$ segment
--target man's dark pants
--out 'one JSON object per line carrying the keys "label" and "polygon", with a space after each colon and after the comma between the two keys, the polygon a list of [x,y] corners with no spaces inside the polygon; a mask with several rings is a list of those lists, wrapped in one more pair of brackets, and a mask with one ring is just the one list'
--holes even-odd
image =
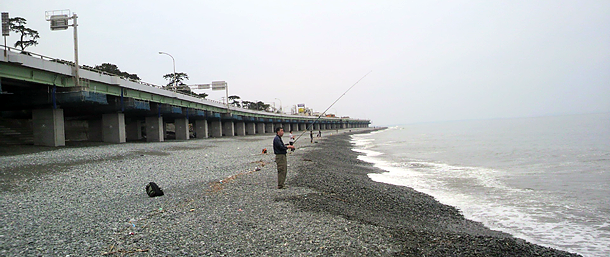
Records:
{"label": "man's dark pants", "polygon": [[284,187],[287,174],[287,161],[286,154],[276,154],[276,161],[278,173],[278,188],[282,188]]}

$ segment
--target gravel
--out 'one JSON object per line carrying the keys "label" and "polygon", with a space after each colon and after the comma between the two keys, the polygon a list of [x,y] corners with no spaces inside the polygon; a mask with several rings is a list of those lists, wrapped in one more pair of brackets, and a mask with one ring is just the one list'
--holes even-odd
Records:
{"label": "gravel", "polygon": [[[287,189],[277,190],[276,173],[271,144],[274,134],[243,137],[148,143],[104,144],[77,145],[58,149],[20,150],[18,154],[0,156],[0,256],[121,256],[125,255],[182,256],[384,256],[393,255],[416,256],[573,256],[568,253],[532,244],[465,219],[455,208],[440,204],[431,197],[408,188],[372,182],[365,174],[380,171],[356,159],[357,154],[350,150],[347,133],[340,133],[312,145],[307,138],[297,142],[298,150],[288,156]],[[150,198],[143,189],[150,180],[155,182],[164,190],[165,196]],[[261,154],[262,148],[267,148],[272,154]]]}

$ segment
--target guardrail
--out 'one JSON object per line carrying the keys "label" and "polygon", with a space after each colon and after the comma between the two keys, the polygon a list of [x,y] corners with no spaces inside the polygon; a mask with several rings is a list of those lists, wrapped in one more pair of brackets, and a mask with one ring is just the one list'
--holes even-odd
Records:
{"label": "guardrail", "polygon": [[[100,74],[115,77],[135,83],[160,89],[187,96],[201,98],[192,93],[188,94],[183,92],[173,91],[168,90],[161,86],[139,80],[135,80],[127,77],[121,76],[96,69],[92,67],[84,65],[79,65],[79,68]],[[4,48],[5,53],[4,54],[5,58],[8,55],[6,51],[18,54],[24,54],[33,57],[48,61],[55,62],[73,67],[75,67],[75,63],[71,61],[55,58],[36,53],[18,49],[4,45],[0,45],[0,47]],[[254,110],[233,105],[229,105],[227,109],[238,111],[242,110],[246,112],[258,112],[270,114],[274,115],[278,115],[278,113],[258,110]],[[215,100],[210,99],[202,98],[204,100],[214,102],[223,105],[227,106],[227,104],[223,102]],[[336,117],[323,117],[329,119],[340,119],[342,118]],[[305,117],[317,117],[314,115],[310,116],[302,115]],[[290,115],[293,116],[302,116],[300,115]],[[281,115],[286,115],[282,113]]]}

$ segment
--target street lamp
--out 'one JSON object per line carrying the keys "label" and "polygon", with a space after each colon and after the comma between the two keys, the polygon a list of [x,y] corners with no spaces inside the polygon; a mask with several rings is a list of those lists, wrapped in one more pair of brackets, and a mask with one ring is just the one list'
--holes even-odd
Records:
{"label": "street lamp", "polygon": [[176,91],[177,87],[176,85],[177,79],[175,67],[175,60],[173,56],[167,53],[163,52],[159,52],[159,54],[163,54],[167,55],[171,57],[173,62],[173,71],[174,77],[173,75],[174,81],[174,91]]}
{"label": "street lamp", "polygon": [[280,101],[280,108],[279,108],[281,113],[283,114],[282,103],[282,102],[279,98],[275,98],[275,99]]}

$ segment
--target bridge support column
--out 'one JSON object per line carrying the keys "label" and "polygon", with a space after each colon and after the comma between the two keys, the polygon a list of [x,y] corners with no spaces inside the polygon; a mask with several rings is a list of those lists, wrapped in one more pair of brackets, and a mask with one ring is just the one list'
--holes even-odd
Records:
{"label": "bridge support column", "polygon": [[142,139],[142,128],[141,130],[142,125],[142,121],[140,120],[132,120],[130,121],[126,121],[126,139],[129,140],[138,140]]}
{"label": "bridge support column", "polygon": [[256,123],[252,123],[254,122],[250,123],[246,123],[246,134],[249,135],[255,135],[256,133]]}
{"label": "bridge support column", "polygon": [[265,123],[265,133],[274,133],[274,124],[272,123]]}
{"label": "bridge support column", "polygon": [[145,124],[146,122],[146,136],[147,142],[163,142],[164,140],[164,129],[165,125],[162,117],[158,117],[155,116],[151,117],[146,117]]}
{"label": "bridge support column", "polygon": [[65,138],[64,117],[62,109],[40,109],[32,111],[33,127],[34,145],[49,146],[65,146]]}
{"label": "bridge support column", "polygon": [[102,114],[102,122],[103,126],[102,131],[103,142],[112,143],[126,143],[126,137],[125,120],[124,113],[111,113],[109,114]]}
{"label": "bridge support column", "polygon": [[235,135],[236,134],[238,136],[244,136],[246,135],[245,122],[241,121],[237,121],[239,122],[234,122]]}
{"label": "bridge support column", "polygon": [[196,120],[195,123],[195,132],[196,138],[208,138],[208,127],[207,120]]}
{"label": "bridge support column", "polygon": [[266,132],[265,127],[266,127],[265,125],[267,124],[263,123],[256,123],[256,133],[261,134],[267,133]]}
{"label": "bridge support column", "polygon": [[222,127],[222,131],[224,135],[225,136],[230,137],[235,136],[235,131],[234,122],[232,121],[225,121]]}
{"label": "bridge support column", "polygon": [[306,123],[304,124],[305,126],[305,130],[309,131],[314,129],[313,124],[314,123]]}
{"label": "bridge support column", "polygon": [[189,127],[189,120],[186,118],[176,118],[175,121],[175,132],[176,140],[187,140],[190,138]]}
{"label": "bridge support column", "polygon": [[212,121],[211,124],[211,136],[214,137],[222,137],[223,131],[223,129],[222,122],[218,120],[219,121]]}

